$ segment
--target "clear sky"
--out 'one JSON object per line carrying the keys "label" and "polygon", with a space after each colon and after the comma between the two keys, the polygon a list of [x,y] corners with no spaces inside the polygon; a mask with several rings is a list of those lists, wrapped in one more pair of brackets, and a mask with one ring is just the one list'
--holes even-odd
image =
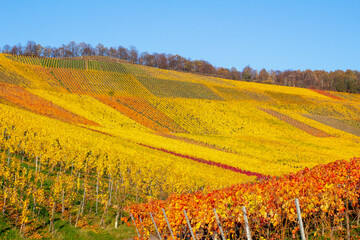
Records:
{"label": "clear sky", "polygon": [[282,0],[240,0],[236,1],[192,0],[146,0],[140,1],[102,0],[97,1],[87,0],[44,1],[38,0],[0,0],[0,46],[18,44],[25,45],[28,40],[32,40],[44,46],[59,46],[71,41],[91,43],[95,47],[99,42],[108,47],[120,45],[126,47],[133,45],[140,51],[177,54],[192,59],[203,59],[218,67],[235,67],[241,71],[247,64],[258,70],[262,68],[278,70],[295,69],[322,69],[326,70],[347,69],[360,70],[360,1],[356,0]]}

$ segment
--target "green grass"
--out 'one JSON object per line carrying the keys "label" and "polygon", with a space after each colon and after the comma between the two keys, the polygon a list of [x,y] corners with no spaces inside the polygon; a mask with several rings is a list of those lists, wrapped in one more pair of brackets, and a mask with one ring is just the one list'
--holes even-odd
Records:
{"label": "green grass", "polygon": [[[47,239],[66,240],[70,239],[83,240],[103,240],[122,239],[126,239],[131,238],[135,236],[135,232],[133,228],[129,227],[125,224],[120,224],[117,229],[113,228],[114,224],[112,222],[107,228],[103,229],[90,230],[84,229],[78,229],[71,225],[66,221],[60,220],[54,221],[55,227],[55,233],[52,235],[48,233],[48,225],[38,231],[41,235],[46,236],[42,239]],[[19,229],[17,229],[9,223],[7,219],[1,216],[0,219],[0,239],[8,240],[27,239],[32,239],[31,236],[23,237],[19,234]]]}
{"label": "green grass", "polygon": [[[41,217],[34,220],[38,223],[33,227],[37,228],[36,233],[37,233],[44,237],[41,239],[52,239],[65,240],[69,239],[84,240],[96,240],[127,239],[135,236],[135,231],[133,227],[129,227],[119,219],[119,225],[117,229],[115,227],[115,218],[114,213],[109,212],[105,218],[105,228],[94,227],[90,229],[84,228],[85,229],[76,228],[66,220],[61,220],[61,213],[55,213],[54,220],[54,234],[48,233],[50,220],[49,212],[42,207],[41,212],[42,219]],[[2,215],[0,211],[0,239],[32,239],[32,233],[26,233],[26,238],[20,235],[20,229],[11,224],[10,220]],[[101,214],[96,215],[93,211],[91,214],[88,210],[92,207],[93,203],[87,202],[83,215],[90,227],[96,225],[100,222]],[[34,159],[29,159],[25,156],[23,162],[19,164],[24,168],[35,170]],[[50,179],[44,179],[43,186],[46,191],[50,191],[54,181]],[[50,172],[49,168],[43,168],[41,172],[54,178],[56,176],[56,172]],[[16,159],[21,162],[23,155],[16,153],[10,155],[12,160]],[[30,209],[32,209],[32,203],[30,203]],[[73,215],[73,225],[75,220]],[[4,152],[1,148],[0,153]]]}
{"label": "green grass", "polygon": [[52,239],[65,240],[65,239],[88,240],[104,240],[119,239],[123,239],[132,238],[135,234],[133,229],[124,224],[120,225],[116,230],[114,227],[109,227],[105,229],[98,229],[94,231],[90,230],[82,229],[77,229],[72,225],[67,222],[59,220],[55,224],[55,233]]}
{"label": "green grass", "polygon": [[21,235],[19,234],[19,230],[14,227],[11,225],[9,223],[6,218],[5,218],[1,216],[0,219],[0,239],[15,239],[13,240],[19,239],[23,239]]}
{"label": "green grass", "polygon": [[[60,220],[55,222],[55,233],[50,237],[45,237],[42,239],[68,240],[72,239],[81,240],[104,240],[121,239],[125,239],[132,238],[135,234],[133,228],[123,224],[116,229],[113,227],[109,227],[105,229],[91,230],[81,229],[77,229],[72,225],[64,221]],[[32,239],[31,236],[23,237],[19,234],[19,230],[9,224],[6,218],[0,217],[0,239],[8,240],[27,239]],[[51,234],[47,234],[47,227],[41,231],[45,236]]]}

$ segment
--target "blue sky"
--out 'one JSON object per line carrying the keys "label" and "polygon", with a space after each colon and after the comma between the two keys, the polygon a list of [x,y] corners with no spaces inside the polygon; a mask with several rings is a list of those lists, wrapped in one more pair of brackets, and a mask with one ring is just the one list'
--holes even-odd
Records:
{"label": "blue sky", "polygon": [[108,0],[96,1],[81,1],[0,0],[0,46],[7,44],[12,45],[20,43],[24,46],[29,39],[46,46],[59,46],[71,41],[91,43],[94,47],[99,42],[107,46],[136,46],[139,51],[178,54],[191,59],[203,59],[218,67],[235,67],[240,70],[247,65],[260,70],[261,68],[281,70],[292,69],[322,69],[326,70],[347,69],[360,70],[360,1],[304,0],[273,0],[219,1],[207,0],[129,1],[112,1]]}

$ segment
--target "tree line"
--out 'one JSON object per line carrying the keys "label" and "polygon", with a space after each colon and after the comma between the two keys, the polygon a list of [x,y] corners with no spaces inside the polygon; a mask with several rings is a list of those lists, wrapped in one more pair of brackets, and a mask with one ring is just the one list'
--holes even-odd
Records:
{"label": "tree line", "polygon": [[177,54],[153,53],[144,52],[140,53],[133,45],[128,48],[121,46],[109,48],[100,43],[94,47],[86,42],[77,43],[72,41],[59,47],[43,46],[33,41],[28,41],[24,47],[20,44],[11,46],[7,44],[3,46],[2,53],[40,57],[53,57],[57,58],[87,56],[106,56],[120,59],[128,61],[134,64],[139,64],[157,68],[173,70],[213,76],[229,79],[272,84],[297,87],[344,92],[360,93],[360,71],[346,70],[327,71],[321,70],[307,70],[303,71],[299,70],[286,70],[282,71],[276,70],[267,70],[263,68],[259,71],[248,66],[244,67],[241,72],[234,67],[230,69],[222,67],[216,67],[204,60],[193,60],[181,56]]}

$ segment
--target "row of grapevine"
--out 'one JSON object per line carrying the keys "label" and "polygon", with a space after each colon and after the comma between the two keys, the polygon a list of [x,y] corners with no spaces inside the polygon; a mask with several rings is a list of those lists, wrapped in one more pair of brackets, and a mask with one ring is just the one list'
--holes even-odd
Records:
{"label": "row of grapevine", "polygon": [[79,69],[83,70],[90,69],[88,70],[106,71],[122,73],[128,73],[127,68],[122,64],[118,62],[113,62],[93,61],[88,59],[76,58],[47,58],[45,57],[41,58],[29,56],[13,55],[8,55],[8,58],[15,61],[30,65],[36,65],[48,68],[56,68],[75,69]]}
{"label": "row of grapevine", "polygon": [[204,85],[199,83],[184,82],[180,81],[162,79],[154,78],[150,78],[139,76],[136,78],[152,93],[157,96],[161,97],[184,98],[195,98],[200,99],[219,100],[223,99],[217,95],[210,89]]}
{"label": "row of grapevine", "polygon": [[161,136],[171,139],[175,139],[198,146],[205,147],[212,149],[218,150],[223,152],[232,153],[236,154],[237,152],[233,150],[217,146],[216,144],[211,144],[204,141],[203,141],[192,139],[188,137],[181,136],[165,133],[157,133]]}
{"label": "row of grapevine", "polygon": [[216,92],[219,92],[219,95],[228,100],[252,100],[260,102],[265,102],[268,104],[275,104],[275,103],[279,104],[288,105],[292,104],[299,105],[306,105],[313,104],[312,100],[298,94],[269,91],[255,91],[255,89],[242,89],[234,87],[230,87],[215,85],[214,88]]}
{"label": "row of grapevine", "polygon": [[313,103],[310,98],[307,98],[303,96],[297,94],[281,93],[279,92],[265,91],[266,94],[279,103],[282,104],[291,105],[289,104],[304,105],[309,105],[313,104]]}
{"label": "row of grapevine", "polygon": [[5,69],[4,71],[6,75],[9,75],[16,79],[20,80],[22,82],[14,81],[9,83],[19,85],[24,87],[28,87],[44,89],[51,90],[62,91],[61,86],[48,69],[37,65],[29,65],[20,63],[15,61],[11,61],[6,55],[0,55],[0,66]]}
{"label": "row of grapevine", "polygon": [[[162,97],[183,98],[193,98],[215,100],[222,100],[222,98],[210,89],[207,85],[210,79],[204,80],[204,76],[201,76],[193,74],[187,74],[174,71],[170,71],[137,65],[129,64],[124,64],[124,68],[125,67],[152,93],[156,96]],[[218,83],[227,85],[225,81],[219,81]],[[202,79],[200,82],[198,78]]]}
{"label": "row of grapevine", "polygon": [[[0,206],[3,210],[3,214],[20,230],[21,234],[29,237],[37,234],[38,229],[49,229],[50,233],[54,231],[54,218],[60,218],[77,227],[82,227],[90,224],[102,227],[109,224],[108,219],[119,221],[119,217],[123,214],[122,208],[128,201],[137,201],[148,198],[165,198],[171,192],[193,191],[206,185],[196,175],[194,169],[205,175],[209,173],[207,184],[212,174],[215,181],[221,181],[219,175],[222,171],[226,171],[224,182],[228,182],[231,177],[235,183],[242,175],[217,168],[194,163],[190,160],[174,161],[167,157],[165,162],[154,159],[149,155],[137,157],[124,156],[124,149],[114,148],[109,148],[109,143],[114,141],[115,137],[97,149],[84,146],[88,145],[81,142],[88,138],[75,133],[78,142],[72,142],[71,138],[60,136],[68,134],[64,131],[54,130],[51,134],[43,129],[37,132],[35,125],[30,122],[24,126],[19,118],[6,111],[1,113],[1,120],[0,129],[2,133],[0,140],[0,178],[5,180],[1,183],[0,200]],[[37,125],[40,119],[34,119]],[[75,129],[68,128],[70,133]]]}
{"label": "row of grapevine", "polygon": [[171,118],[175,122],[183,128],[189,133],[212,134],[216,134],[217,132],[216,130],[207,124],[195,114],[191,111],[186,110],[190,106],[181,104],[178,99],[166,99],[166,101],[162,99],[150,99],[151,103],[158,109],[164,113]]}
{"label": "row of grapevine", "polygon": [[276,111],[271,109],[267,109],[261,108],[261,110],[293,126],[316,137],[332,137],[331,135],[325,132],[313,127],[306,124],[290,117],[280,113]]}
{"label": "row of grapevine", "polygon": [[[165,114],[177,124],[190,133],[199,133],[202,135],[194,135],[188,137],[209,145],[215,146],[219,149],[227,149],[240,155],[242,160],[246,149],[246,155],[251,155],[252,158],[261,159],[269,159],[270,156],[273,162],[279,159],[289,159],[289,157],[284,157],[279,154],[272,156],[264,151],[262,152],[257,149],[252,149],[242,142],[251,141],[253,146],[259,146],[250,138],[241,140],[241,144],[226,142],[205,136],[201,139],[203,134],[222,135],[245,134],[267,136],[280,133],[278,127],[288,125],[278,122],[271,124],[272,117],[266,118],[265,114],[262,114],[263,117],[257,117],[252,115],[260,115],[260,111],[251,109],[243,103],[239,106],[235,106],[225,101],[198,101],[195,99],[164,99],[151,97],[151,93],[136,80],[132,74],[121,76],[116,73],[108,71],[57,69],[59,73],[51,75],[50,70],[40,66],[30,66],[26,68],[34,67],[45,69],[43,71],[30,69],[29,75],[36,73],[37,78],[44,78],[52,76],[51,80],[52,84],[56,76],[58,82],[66,83],[67,88],[77,93],[84,94],[110,96],[137,96],[147,98],[155,108],[159,110]],[[284,100],[270,106],[272,108],[291,108],[306,114],[306,111],[312,111],[299,104],[287,104],[285,100],[293,95],[300,95],[296,92],[305,92],[305,90],[298,89],[286,88],[286,93],[279,96]],[[236,87],[236,89],[249,96],[250,99],[255,97],[251,95],[253,92],[260,95],[266,91],[258,85],[252,84],[254,87],[248,91]],[[304,121],[309,125],[322,130],[333,136],[339,136],[338,132],[334,133],[334,129],[327,128],[312,121],[311,123]],[[315,155],[305,151],[301,156],[306,155],[296,167],[307,166],[302,162],[308,162]],[[250,100],[247,104],[261,105],[264,109],[267,103]],[[304,98],[313,98],[319,94],[306,90],[309,95],[304,95]],[[344,110],[345,118],[350,121],[356,119],[356,115],[347,115]],[[328,106],[318,106],[320,111],[329,109],[330,110]],[[272,146],[276,149],[275,153],[281,152],[282,147]],[[114,84],[116,78],[121,79],[120,84]],[[271,92],[276,92],[273,86],[265,86],[271,88]],[[308,107],[313,109],[319,105],[314,104]],[[127,75],[131,80],[125,85]],[[68,71],[70,72],[61,76],[63,71]],[[102,78],[106,80],[106,83],[102,82]],[[291,128],[286,130],[297,131]],[[282,131],[284,135],[288,131]],[[39,73],[44,72],[44,76]],[[294,166],[292,162],[289,166]],[[244,83],[238,83],[239,86]]]}
{"label": "row of grapevine", "polygon": [[41,63],[39,59],[40,58],[34,57],[25,56],[19,55],[11,55],[7,57],[11,58],[9,59],[16,61],[24,63],[30,65],[41,65]]}
{"label": "row of grapevine", "polygon": [[4,67],[0,65],[0,82],[11,84],[22,85],[26,85],[26,80],[24,80],[19,76],[12,74],[9,73]]}
{"label": "row of grapevine", "polygon": [[259,92],[241,89],[233,87],[218,86],[214,86],[215,90],[219,93],[220,96],[227,100],[253,100],[261,102],[265,102],[269,103],[273,101],[269,96],[263,93]]}
{"label": "row of grapevine", "polygon": [[220,238],[220,231],[213,210],[217,210],[223,230],[227,234],[226,239],[244,237],[245,228],[242,207],[246,206],[248,217],[250,222],[251,232],[256,239],[280,239],[295,237],[299,230],[294,198],[300,198],[302,215],[307,236],[315,237],[319,236],[335,238],[349,234],[353,227],[359,226],[360,209],[359,202],[360,196],[358,190],[360,186],[360,158],[354,158],[349,161],[338,161],[324,165],[317,166],[312,169],[307,169],[278,178],[273,178],[254,183],[241,184],[220,190],[190,194],[174,195],[163,201],[151,201],[147,203],[128,206],[128,211],[135,217],[137,225],[145,237],[155,232],[153,221],[150,216],[150,212],[163,238],[171,237],[162,209],[164,208],[174,236],[178,239],[186,238],[189,233],[183,211],[186,210],[189,220],[197,239],[210,238]]}
{"label": "row of grapevine", "polygon": [[147,116],[154,120],[154,121],[175,132],[185,133],[187,131],[175,122],[169,117],[165,114],[153,106],[150,102],[145,99],[137,99],[121,98],[120,101],[127,106],[146,116]]}
{"label": "row of grapevine", "polygon": [[128,70],[120,63],[111,62],[93,61],[89,61],[88,64],[88,69],[101,71],[105,71],[116,72],[121,73],[128,74]]}
{"label": "row of grapevine", "polygon": [[339,119],[331,117],[325,116],[312,115],[308,114],[304,114],[304,116],[311,119],[321,123],[325,125],[327,125],[339,130],[358,136],[360,136],[360,130],[359,125],[353,124],[356,123],[346,119]]}
{"label": "row of grapevine", "polygon": [[77,70],[73,70],[58,68],[53,68],[55,69],[51,69],[51,72],[64,88],[68,90],[70,93],[85,94],[93,94],[92,86],[88,83],[88,80],[84,76],[81,71]]}
{"label": "row of grapevine", "polygon": [[345,100],[342,98],[337,96],[330,93],[326,91],[313,89],[311,90],[313,91],[326,96],[333,99],[343,101],[341,100]]}
{"label": "row of grapevine", "polygon": [[248,176],[254,176],[259,180],[270,177],[260,173],[254,172],[247,170],[245,170],[232,166],[222,163],[212,161],[203,159],[201,158],[191,156],[178,153],[168,150],[162,148],[158,148],[150,146],[143,144],[140,143],[139,145],[143,146],[160,151],[183,158],[188,159],[190,159],[194,161],[206,164],[212,166],[214,166],[225,169],[235,172],[247,175]]}
{"label": "row of grapevine", "polygon": [[162,69],[151,67],[133,64],[128,63],[124,63],[124,65],[129,71],[133,72],[136,77],[141,76],[148,78],[153,78],[169,80],[169,79],[177,81],[188,82],[207,84],[213,84],[225,86],[235,86],[228,80],[215,77],[207,76],[196,74],[189,73]]}
{"label": "row of grapevine", "polygon": [[343,99],[346,100],[356,102],[360,103],[358,102],[360,102],[360,98],[359,94],[355,94],[340,92],[327,92],[333,95]]}
{"label": "row of grapevine", "polygon": [[35,113],[43,115],[52,118],[58,119],[67,122],[77,124],[82,124],[87,125],[98,126],[98,124],[83,117],[79,116],[60,107],[44,99],[29,92],[23,88],[15,85],[5,84],[0,84],[0,97],[5,99],[18,106],[29,110]]}
{"label": "row of grapevine", "polygon": [[129,74],[103,71],[87,70],[89,71],[77,70],[72,70],[59,68],[57,69],[53,68],[52,72],[56,77],[63,85],[69,92],[92,95],[95,96],[99,95],[106,96],[143,96],[150,95],[144,87],[134,78]]}
{"label": "row of grapevine", "polygon": [[167,132],[174,131],[174,129],[172,129],[164,124],[163,124],[150,116],[146,115],[138,109],[135,109],[131,102],[129,101],[106,97],[98,97],[97,99],[107,105],[115,109],[126,116],[141,124],[146,127],[155,131],[163,132]]}
{"label": "row of grapevine", "polygon": [[[54,80],[61,82],[69,89],[73,89],[74,93],[87,94],[94,96],[107,96],[111,95],[118,99],[122,96],[131,96],[132,92],[136,96],[147,98],[151,105],[166,115],[174,122],[191,134],[186,137],[224,152],[234,153],[234,155],[224,156],[217,152],[208,156],[202,153],[200,157],[199,149],[194,149],[183,146],[175,148],[165,148],[176,152],[190,155],[216,161],[215,156],[226,160],[227,164],[257,172],[261,172],[257,164],[267,164],[271,161],[271,173],[276,175],[286,173],[305,166],[312,166],[313,162],[321,162],[320,157],[315,154],[320,152],[326,156],[333,155],[337,158],[346,157],[354,151],[353,144],[348,141],[352,139],[343,140],[348,142],[346,150],[340,150],[334,139],[327,143],[321,142],[316,142],[310,138],[305,140],[302,135],[298,136],[300,141],[314,146],[310,151],[305,147],[290,141],[282,142],[272,136],[282,137],[287,134],[296,133],[297,130],[278,120],[274,121],[271,116],[262,111],[252,109],[256,105],[260,105],[264,108],[268,108],[264,102],[248,101],[239,105],[225,101],[212,101],[196,99],[163,98],[147,97],[152,95],[132,76],[128,75],[137,85],[132,88],[133,84],[111,84],[115,77],[121,74],[107,71],[56,69],[47,69],[40,66],[28,66],[18,63],[16,67],[23,65],[25,71],[34,78],[45,80],[43,84],[48,81],[54,83]],[[314,121],[306,122],[302,118],[302,122],[328,133],[333,136],[341,136],[334,129],[318,124]],[[287,104],[278,104],[270,107],[274,109],[288,107]],[[292,109],[307,111],[304,107],[292,104]],[[263,148],[259,141],[265,141],[272,146]],[[297,151],[285,151],[285,146],[298,149]],[[251,167],[239,165],[244,162],[252,162]],[[236,134],[238,140],[234,142],[229,140]],[[288,160],[298,155],[297,162]],[[325,150],[327,144],[333,145],[329,150]],[[295,94],[295,90],[291,89],[287,94]],[[357,116],[345,115],[350,120]],[[152,119],[149,124],[157,125]],[[163,128],[162,132],[168,132],[167,128]],[[248,92],[257,92],[255,88]],[[107,84],[101,81],[106,78]],[[227,138],[215,137],[221,135]],[[186,140],[182,142],[193,144]],[[37,71],[31,68],[40,68]],[[265,92],[259,89],[258,93]],[[273,139],[267,142],[268,137]],[[69,73],[61,75],[64,71]],[[107,133],[113,130],[107,129]],[[161,147],[160,143],[155,147]],[[142,117],[139,122],[146,118]],[[318,94],[309,90],[313,94]],[[97,118],[92,118],[94,122]]]}
{"label": "row of grapevine", "polygon": [[78,69],[85,69],[85,61],[80,59],[69,59],[49,58],[40,58],[28,56],[14,55],[10,55],[9,58],[16,61],[30,65],[37,65],[42,66],[48,68],[59,68]]}
{"label": "row of grapevine", "polygon": [[[236,87],[241,85],[245,85],[248,83],[231,83],[231,81],[213,77],[202,76],[194,74],[158,69],[121,62],[105,61],[92,61],[91,59],[67,58],[62,59],[56,58],[39,58],[26,56],[6,55],[9,59],[31,65],[42,66],[48,68],[56,68],[79,69],[83,70],[88,69],[100,71],[107,71],[127,74],[132,73],[141,81],[144,79],[155,81],[155,85],[163,84],[162,80],[166,81],[171,80],[177,82],[203,84],[211,86],[214,86],[221,89],[219,91],[225,91],[225,96],[230,89],[224,89],[222,88]],[[298,95],[282,95],[269,90],[267,94],[284,103],[292,102],[297,103],[304,103],[304,99]],[[335,94],[323,91],[314,90],[312,91],[337,100],[343,100],[343,98],[339,97]],[[220,99],[217,95],[209,89],[206,90],[202,89],[197,89],[203,93],[201,94],[212,93],[204,98],[208,99]],[[154,87],[153,91],[160,96],[164,96],[164,94],[161,90],[161,86]],[[185,94],[184,96],[180,94],[180,97],[195,97]],[[239,93],[235,93],[233,97],[238,98]],[[152,90],[152,86],[145,86],[148,87]],[[254,86],[250,82],[249,85]],[[241,92],[240,95],[244,95]],[[356,100],[352,97],[350,98]]]}

